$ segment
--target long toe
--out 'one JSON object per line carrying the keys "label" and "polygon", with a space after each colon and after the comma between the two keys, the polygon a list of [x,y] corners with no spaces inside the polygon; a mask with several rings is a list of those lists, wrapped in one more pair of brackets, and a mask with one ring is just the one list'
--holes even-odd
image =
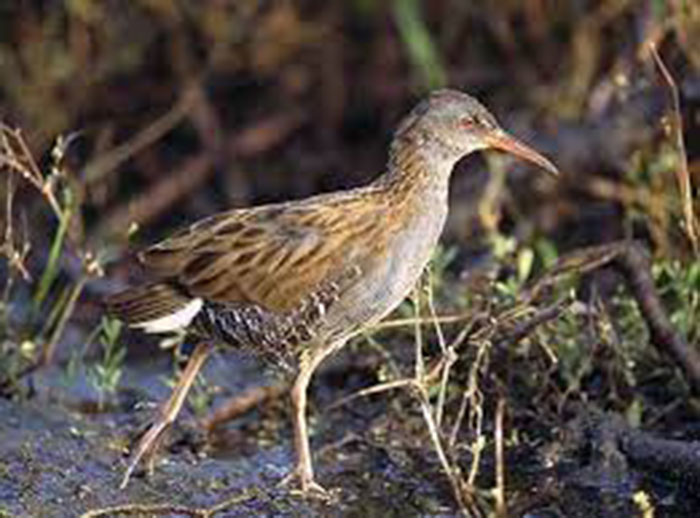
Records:
{"label": "long toe", "polygon": [[326,500],[333,498],[331,492],[313,480],[306,482],[305,488],[302,488],[301,493],[306,497],[316,498]]}
{"label": "long toe", "polygon": [[333,497],[332,493],[316,482],[312,476],[304,475],[301,470],[295,469],[286,476],[280,481],[279,486],[289,488],[290,494],[302,496],[304,498],[311,498],[323,500],[329,500]]}
{"label": "long toe", "polygon": [[[148,456],[153,461],[155,453],[162,438],[170,423],[162,420],[158,420],[147,431],[145,435],[140,439],[133,451],[126,470],[120,485],[120,489],[124,489],[127,486],[131,476],[143,458]],[[148,462],[152,470],[152,462]]]}

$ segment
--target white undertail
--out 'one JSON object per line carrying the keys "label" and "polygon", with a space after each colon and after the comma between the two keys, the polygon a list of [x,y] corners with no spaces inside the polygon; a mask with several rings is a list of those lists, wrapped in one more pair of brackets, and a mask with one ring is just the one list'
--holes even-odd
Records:
{"label": "white undertail", "polygon": [[202,308],[204,301],[200,298],[195,298],[190,301],[180,309],[167,315],[155,319],[134,324],[131,327],[143,329],[146,333],[164,333],[182,330],[189,325]]}

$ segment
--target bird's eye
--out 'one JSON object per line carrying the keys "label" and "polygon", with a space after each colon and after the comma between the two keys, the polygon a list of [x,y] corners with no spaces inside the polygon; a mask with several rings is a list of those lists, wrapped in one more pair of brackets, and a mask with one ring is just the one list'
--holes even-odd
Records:
{"label": "bird's eye", "polygon": [[460,125],[464,128],[470,128],[474,126],[475,122],[474,118],[470,117],[465,117],[461,119],[460,120]]}
{"label": "bird's eye", "polygon": [[486,117],[479,115],[480,116],[476,116],[476,123],[480,126],[487,129],[492,127],[491,121]]}

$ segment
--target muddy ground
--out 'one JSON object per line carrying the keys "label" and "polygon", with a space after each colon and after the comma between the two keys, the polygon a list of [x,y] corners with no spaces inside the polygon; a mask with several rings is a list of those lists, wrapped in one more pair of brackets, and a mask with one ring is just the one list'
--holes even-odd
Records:
{"label": "muddy ground", "polygon": [[[190,408],[183,413],[168,437],[151,476],[136,475],[124,490],[118,488],[127,463],[126,448],[147,422],[152,406],[133,411],[137,402],[161,400],[169,392],[164,379],[172,373],[171,355],[165,353],[135,356],[127,363],[121,390],[102,412],[96,412],[96,395],[80,373],[71,381],[59,367],[32,375],[32,399],[16,402],[0,398],[0,516],[16,518],[79,518],[109,507],[130,506],[132,515],[109,512],[98,516],[204,516],[195,513],[221,506],[215,517],[296,517],[353,518],[390,517],[443,518],[460,516],[449,485],[422,429],[416,406],[404,393],[389,393],[358,400],[349,405],[328,410],[333,402],[373,380],[356,366],[361,347],[342,353],[321,372],[313,388],[311,422],[318,480],[333,491],[331,501],[304,500],[279,484],[294,460],[286,398],[275,399],[227,424],[209,438],[204,436]],[[508,516],[526,518],[643,517],[640,506],[634,502],[634,494],[643,489],[656,501],[656,517],[692,518],[700,508],[694,482],[637,470],[616,453],[605,453],[605,446],[589,446],[586,454],[547,454],[533,441],[513,447],[508,456],[508,484],[517,496]],[[252,359],[236,353],[217,353],[204,369],[208,387],[217,387],[216,403],[250,388],[279,381]],[[545,458],[557,459],[554,466],[548,466]],[[559,444],[560,449],[573,449],[572,444]]]}

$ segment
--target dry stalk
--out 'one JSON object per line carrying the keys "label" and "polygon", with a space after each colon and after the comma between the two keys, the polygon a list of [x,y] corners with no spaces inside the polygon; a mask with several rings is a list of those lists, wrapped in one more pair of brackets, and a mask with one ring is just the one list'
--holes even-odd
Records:
{"label": "dry stalk", "polygon": [[28,147],[20,129],[13,129],[0,121],[0,166],[20,175],[40,192],[45,197],[58,219],[62,217],[63,212],[56,198],[54,190],[54,179],[50,177],[48,179],[44,177]]}
{"label": "dry stalk", "polygon": [[680,99],[677,86],[670,72],[661,58],[655,44],[651,41],[649,48],[651,54],[660,71],[662,76],[668,87],[672,100],[672,110],[670,123],[666,129],[668,135],[673,137],[675,146],[678,153],[679,165],[676,169],[676,177],[682,201],[685,233],[690,241],[696,257],[700,257],[700,244],[698,234],[698,222],[693,210],[692,187],[688,168],[687,157],[683,136],[683,128],[680,110]]}
{"label": "dry stalk", "polygon": [[433,273],[431,269],[428,273],[427,303],[438,341],[444,360],[435,412],[436,427],[440,428],[442,421],[450,371],[457,358],[453,347],[447,347],[444,336],[435,308],[434,302]]}
{"label": "dry stalk", "polygon": [[193,87],[186,88],[175,104],[164,114],[159,117],[126,141],[98,157],[85,167],[85,179],[88,184],[96,183],[111,172],[116,170],[127,160],[139,152],[160,139],[180,124],[188,114],[193,103],[194,98]]}
{"label": "dry stalk", "polygon": [[[468,410],[469,410],[468,419],[469,426],[477,440],[483,440],[482,432],[483,420],[483,405],[484,399],[483,394],[479,387],[479,371],[484,364],[487,358],[487,353],[490,348],[490,343],[484,341],[479,346],[475,360],[471,363],[469,374],[467,387],[463,394],[463,398],[450,434],[448,443],[452,449],[456,446],[457,436]],[[478,459],[472,465],[473,476],[470,476],[470,480],[474,480],[478,466]],[[475,457],[479,455],[473,451]]]}
{"label": "dry stalk", "polygon": [[222,501],[208,508],[192,508],[184,506],[168,504],[127,504],[107,507],[88,511],[79,516],[82,518],[91,518],[114,517],[118,515],[142,517],[145,516],[165,516],[170,515],[187,516],[193,518],[212,518],[221,512],[252,499],[258,496],[259,492],[256,488],[252,488]]}
{"label": "dry stalk", "polygon": [[462,481],[458,470],[454,469],[447,457],[443,446],[440,432],[437,424],[433,416],[433,412],[425,386],[415,382],[412,386],[420,404],[422,414],[428,430],[430,438],[443,470],[447,477],[453,490],[453,492],[462,513],[467,517],[473,516],[472,512],[469,510],[472,506],[465,499],[465,493],[462,488]]}
{"label": "dry stalk", "polygon": [[82,514],[79,518],[97,518],[121,515],[126,516],[165,516],[174,514],[188,516],[192,518],[203,518],[207,517],[206,510],[181,506],[165,504],[157,504],[153,505],[147,504],[126,504],[124,505],[112,506],[88,511]]}
{"label": "dry stalk", "polygon": [[[481,516],[471,498],[471,484],[465,484],[460,475],[460,470],[451,463],[445,449],[439,420],[444,414],[445,395],[451,367],[457,359],[456,349],[465,342],[474,325],[481,317],[476,318],[472,315],[469,322],[449,345],[445,341],[440,324],[441,318],[436,315],[432,295],[432,285],[427,285],[427,302],[431,318],[424,319],[420,317],[421,301],[421,291],[419,287],[414,290],[412,297],[416,314],[413,318],[393,322],[392,327],[414,325],[415,364],[413,377],[409,377],[378,384],[358,391],[333,403],[328,409],[333,409],[346,404],[358,398],[395,389],[405,389],[418,401],[425,424],[442,469],[447,477],[459,507],[464,516],[469,517]],[[423,340],[422,326],[430,323],[434,326],[443,352],[439,360],[427,370],[423,353]],[[428,387],[439,379],[440,386],[436,406],[431,405]],[[464,315],[449,322],[465,321],[468,317]],[[474,377],[478,367],[473,367]],[[480,365],[480,359],[475,364]],[[480,354],[478,358],[484,357]]]}
{"label": "dry stalk", "polygon": [[[470,486],[464,487],[458,468],[453,467],[446,454],[440,429],[440,424],[436,416],[442,413],[439,407],[434,409],[430,402],[424,367],[422,329],[419,323],[420,315],[420,293],[417,289],[416,303],[415,344],[415,378],[408,386],[419,402],[423,418],[427,428],[432,443],[442,468],[452,488],[454,496],[463,515],[469,518],[477,515],[478,510],[470,499],[468,490]],[[440,328],[438,335],[443,353],[440,363],[444,366],[439,368],[441,383],[441,392],[445,391],[449,375],[449,370],[456,358],[449,354],[450,349],[445,345],[444,337]],[[436,316],[432,302],[432,282],[427,285],[429,309],[434,323],[436,320]],[[442,393],[442,403],[438,397],[438,404],[444,404],[444,393]],[[435,323],[436,332],[439,328],[439,324]]]}
{"label": "dry stalk", "polygon": [[72,286],[67,300],[60,314],[59,319],[52,332],[49,339],[45,342],[40,360],[40,364],[47,365],[51,363],[56,348],[70,317],[73,313],[76,304],[89,279],[88,275],[82,274],[77,282]]}
{"label": "dry stalk", "polygon": [[427,325],[460,323],[461,322],[483,318],[485,314],[474,315],[473,313],[463,313],[463,314],[432,316],[423,318],[413,317],[387,320],[377,324],[370,329],[373,331],[377,331],[418,325],[422,326]]}
{"label": "dry stalk", "polygon": [[503,425],[506,403],[505,398],[500,397],[498,401],[496,409],[494,434],[495,452],[495,478],[496,484],[494,489],[495,505],[495,510],[497,518],[507,518],[507,513],[505,495],[505,470]]}
{"label": "dry stalk", "polygon": [[[431,405],[425,376],[422,329],[419,323],[420,315],[420,288],[414,292],[414,302],[416,314],[415,333],[415,377],[406,385],[419,402],[423,418],[436,453],[442,468],[449,481],[458,504],[462,513],[467,517],[473,516],[469,509],[468,503],[465,499],[465,494],[462,489],[462,482],[458,470],[454,469],[447,456],[444,449],[438,423],[435,418],[435,412]],[[447,359],[447,355],[443,355],[443,359]],[[431,292],[431,285],[427,289]]]}
{"label": "dry stalk", "polygon": [[420,324],[421,300],[421,292],[420,281],[413,292],[413,302],[415,310],[414,336],[415,344],[415,356],[414,375],[416,380],[421,380],[424,374],[423,351],[423,341],[422,328]]}
{"label": "dry stalk", "polygon": [[[2,246],[0,246],[0,253],[7,258],[11,272],[19,272],[23,279],[27,282],[31,280],[31,276],[26,268],[24,262],[30,251],[30,245],[28,240],[23,240],[18,248],[16,245],[13,224],[13,218],[14,186],[13,175],[7,175],[6,202],[6,212],[4,234]],[[13,282],[14,275],[8,275],[4,289],[5,295],[2,300],[8,301]]]}
{"label": "dry stalk", "polygon": [[272,399],[276,399],[289,392],[290,388],[289,384],[285,382],[281,382],[273,385],[254,387],[233,398],[229,399],[222,405],[213,411],[204,418],[199,421],[200,427],[208,432],[212,431],[222,424],[242,415],[254,408],[260,406],[267,401]]}
{"label": "dry stalk", "polygon": [[[484,399],[483,394],[479,388],[478,378],[478,374],[482,361],[486,360],[486,355],[490,348],[491,343],[486,341],[481,344],[477,353],[477,357],[470,371],[469,384],[467,389],[469,405],[468,421],[470,430],[475,438],[470,445],[470,449],[472,456],[472,461],[466,483],[469,487],[474,487],[481,459],[481,455],[486,445],[486,440],[483,434],[483,418],[484,414],[483,407]],[[459,421],[455,426],[453,430],[455,441],[459,425]]]}
{"label": "dry stalk", "polygon": [[[51,151],[52,162],[49,174],[44,175],[40,169],[19,129],[14,129],[0,121],[0,167],[8,173],[8,182],[16,174],[20,176],[39,192],[48,204],[60,224],[53,240],[48,260],[34,295],[35,310],[41,306],[54,282],[58,271],[61,253],[65,243],[70,244],[73,252],[80,259],[82,266],[80,278],[63,304],[58,309],[56,324],[49,338],[44,341],[39,361],[35,365],[29,366],[30,371],[42,364],[50,362],[56,345],[83,289],[89,279],[103,274],[100,262],[92,253],[84,249],[80,240],[72,239],[69,230],[70,221],[75,211],[75,204],[68,198],[62,206],[57,197],[56,191],[61,182],[68,179],[63,165],[66,151],[75,136],[59,137]],[[29,245],[25,244],[22,253],[16,250],[13,243],[12,228],[12,184],[8,183],[7,222],[2,253],[9,259],[10,267],[19,270],[25,279],[29,279],[29,274],[24,266],[24,259],[29,251]]]}

